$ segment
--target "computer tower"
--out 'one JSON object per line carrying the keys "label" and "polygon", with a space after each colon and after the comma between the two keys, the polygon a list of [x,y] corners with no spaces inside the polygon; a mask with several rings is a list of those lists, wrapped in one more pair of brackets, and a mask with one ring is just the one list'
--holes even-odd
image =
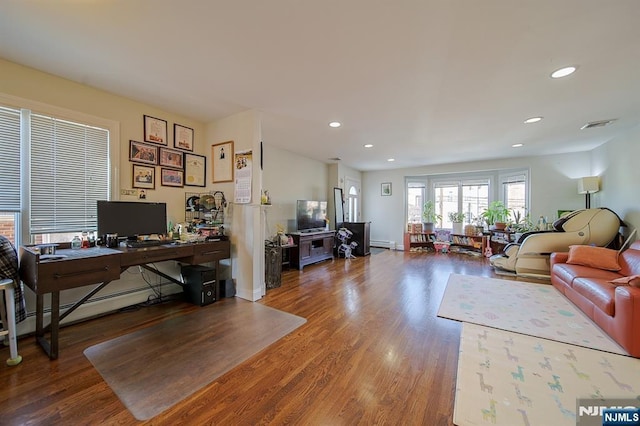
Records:
{"label": "computer tower", "polygon": [[181,267],[181,273],[184,284],[184,292],[186,300],[191,303],[201,306],[207,305],[216,301],[217,297],[216,270],[213,268],[200,265],[189,265]]}

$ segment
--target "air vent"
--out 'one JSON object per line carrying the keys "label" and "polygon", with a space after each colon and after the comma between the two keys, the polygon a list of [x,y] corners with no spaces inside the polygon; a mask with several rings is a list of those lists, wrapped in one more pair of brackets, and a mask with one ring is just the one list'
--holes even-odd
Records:
{"label": "air vent", "polygon": [[609,119],[611,120],[602,120],[598,121],[590,122],[584,125],[580,128],[581,130],[594,128],[607,126],[617,120],[613,119]]}

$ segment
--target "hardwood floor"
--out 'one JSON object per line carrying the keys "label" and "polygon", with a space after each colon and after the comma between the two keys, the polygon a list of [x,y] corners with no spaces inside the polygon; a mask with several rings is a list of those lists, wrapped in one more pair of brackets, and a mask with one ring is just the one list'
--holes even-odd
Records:
{"label": "hardwood floor", "polygon": [[[460,323],[435,317],[450,273],[497,277],[484,259],[458,254],[419,254],[384,250],[377,254],[350,260],[338,259],[284,272],[282,287],[270,290],[260,303],[307,318],[307,323],[193,395],[148,422],[153,425],[204,424],[240,425],[273,424],[339,425],[369,424],[412,425],[451,425],[460,330]],[[87,347],[201,308],[181,302],[169,303],[122,312],[63,328],[60,334],[60,359],[51,362],[31,337],[19,340],[19,350],[24,359],[18,367],[7,367],[8,348],[0,349],[0,425],[139,424],[128,411],[83,354]],[[233,302],[224,298],[212,306]]]}

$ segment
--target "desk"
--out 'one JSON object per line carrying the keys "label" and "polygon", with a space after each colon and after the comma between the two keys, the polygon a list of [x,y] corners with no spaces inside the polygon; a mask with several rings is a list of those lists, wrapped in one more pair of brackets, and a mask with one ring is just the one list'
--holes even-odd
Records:
{"label": "desk", "polygon": [[[230,241],[209,241],[208,242],[173,245],[169,244],[160,246],[141,248],[123,248],[113,249],[102,247],[74,250],[69,249],[57,250],[55,254],[67,256],[61,259],[42,259],[40,254],[27,247],[20,247],[20,278],[36,295],[36,340],[51,359],[58,359],[59,322],[112,281],[119,279],[121,273],[131,266],[141,266],[172,281],[178,281],[148,266],[149,263],[173,260],[188,264],[198,264],[208,262],[216,262],[216,283],[218,283],[219,260],[230,258]],[[73,306],[60,315],[60,291],[95,284],[99,284]],[[47,292],[51,294],[51,323],[44,327],[44,296]],[[50,341],[44,336],[50,329]],[[219,300],[218,287],[216,284],[216,300]]]}

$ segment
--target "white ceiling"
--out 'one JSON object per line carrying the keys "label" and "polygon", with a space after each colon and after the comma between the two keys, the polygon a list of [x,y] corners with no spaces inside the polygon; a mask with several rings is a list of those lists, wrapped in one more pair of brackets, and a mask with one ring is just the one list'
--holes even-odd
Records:
{"label": "white ceiling", "polygon": [[[387,0],[1,0],[0,5],[0,57],[206,122],[249,109],[263,111],[263,141],[324,162],[338,156],[345,165],[365,171],[484,159],[589,150],[640,124],[640,0]],[[578,65],[578,72],[564,79],[552,80],[548,74],[565,65]],[[585,122],[606,119],[618,119],[610,126],[580,131]],[[540,123],[526,125],[522,122],[531,116],[545,116]],[[333,119],[345,123],[339,130],[326,126]],[[525,143],[523,148],[511,148],[512,143]],[[364,143],[373,143],[373,149],[362,148]]]}

